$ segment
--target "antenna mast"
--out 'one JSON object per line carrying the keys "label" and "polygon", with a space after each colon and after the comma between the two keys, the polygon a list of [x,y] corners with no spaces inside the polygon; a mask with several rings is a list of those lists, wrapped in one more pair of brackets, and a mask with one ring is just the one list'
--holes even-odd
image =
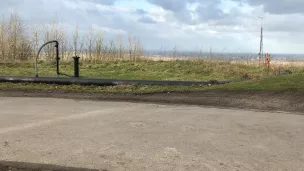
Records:
{"label": "antenna mast", "polygon": [[259,65],[261,65],[261,60],[263,56],[263,52],[264,54],[263,49],[263,17],[259,17],[261,20],[261,26],[260,41],[260,45],[259,60]]}

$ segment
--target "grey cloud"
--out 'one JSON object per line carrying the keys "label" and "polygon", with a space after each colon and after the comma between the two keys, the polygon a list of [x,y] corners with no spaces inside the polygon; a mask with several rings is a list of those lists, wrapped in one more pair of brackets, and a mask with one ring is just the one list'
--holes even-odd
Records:
{"label": "grey cloud", "polygon": [[304,7],[303,9],[304,3],[304,1],[302,0],[231,0],[241,3],[248,3],[249,5],[256,6],[263,6],[265,11],[273,14],[289,14],[300,13],[304,13]]}
{"label": "grey cloud", "polygon": [[153,24],[158,23],[154,20],[152,20],[154,19],[148,16],[144,16],[142,17],[137,21],[144,23],[151,24]]}
{"label": "grey cloud", "polygon": [[136,13],[140,15],[143,15],[147,13],[147,11],[140,9],[136,9]]}
{"label": "grey cloud", "polygon": [[248,18],[248,15],[243,13],[237,8],[232,8],[230,12],[228,14],[224,14],[220,12],[218,16],[214,16],[213,20],[211,20],[207,23],[212,26],[228,26],[243,25],[245,24],[246,26],[244,19],[245,21],[247,16]]}
{"label": "grey cloud", "polygon": [[[247,19],[248,20],[252,20],[252,17],[256,17],[261,14],[252,14],[252,16],[247,16],[247,14],[241,12],[237,9],[233,9],[230,13],[224,13],[222,9],[219,7],[223,0],[161,0],[146,0],[153,4],[161,7],[172,12],[177,20],[185,24],[192,25],[208,22],[210,25],[217,26],[223,26],[221,25],[230,26],[245,25],[244,27],[250,27],[246,25]],[[252,0],[230,0],[239,3],[239,7],[241,8],[243,4],[247,4],[256,8],[257,9],[262,7],[259,6],[263,6],[265,11],[271,14],[276,14],[280,15],[289,14],[302,13],[304,16],[304,1],[302,0]],[[271,30],[277,29],[280,30],[297,30],[294,28],[292,28],[292,24],[290,25],[283,25],[280,27],[270,26]],[[194,2],[199,4],[195,11],[191,11],[186,8],[187,4]],[[295,18],[291,17],[288,19],[296,23],[300,23]],[[191,17],[193,13],[198,17],[194,19]],[[299,28],[303,28],[302,24]],[[225,1],[231,1],[229,0],[224,0]]]}
{"label": "grey cloud", "polygon": [[20,6],[23,4],[19,2],[21,1],[15,0],[9,0],[7,1],[0,1],[0,12],[2,12],[8,9],[8,8]]}
{"label": "grey cloud", "polygon": [[196,11],[198,14],[198,15],[202,21],[207,20],[214,20],[222,18],[224,14],[223,15],[223,11],[217,6],[222,2],[219,0],[215,0],[213,1],[207,2],[203,4],[200,4],[196,10]]}
{"label": "grey cloud", "polygon": [[[221,18],[224,17],[224,13],[223,13],[222,9],[219,8],[219,5],[223,2],[220,0],[177,0],[179,1],[173,0],[146,0],[151,3],[159,6],[167,10],[172,11],[177,19],[187,24],[196,24],[212,20],[216,20]],[[193,3],[197,3],[199,4],[197,8],[193,11],[187,9],[187,5]],[[193,14],[198,16],[195,20],[191,17]]]}
{"label": "grey cloud", "polygon": [[115,4],[116,1],[119,1],[117,0],[77,0],[79,1],[90,2],[100,4],[107,5],[111,5]]}
{"label": "grey cloud", "polygon": [[186,10],[182,10],[182,11],[177,12],[174,14],[176,18],[184,23],[191,25],[197,24],[198,22],[198,21],[191,18],[191,12]]}
{"label": "grey cloud", "polygon": [[299,34],[300,32],[304,33],[304,30],[302,29],[304,26],[304,16],[299,14],[293,14],[291,15],[285,15],[283,16],[279,15],[275,15],[267,16],[265,19],[264,26],[265,24],[265,30],[267,30],[269,32],[287,32],[291,33],[291,32]]}
{"label": "grey cloud", "polygon": [[188,0],[177,0],[179,1],[173,0],[146,0],[152,4],[154,4],[160,6],[165,9],[169,10],[174,11],[174,12],[183,10],[186,6],[186,5],[188,2]]}

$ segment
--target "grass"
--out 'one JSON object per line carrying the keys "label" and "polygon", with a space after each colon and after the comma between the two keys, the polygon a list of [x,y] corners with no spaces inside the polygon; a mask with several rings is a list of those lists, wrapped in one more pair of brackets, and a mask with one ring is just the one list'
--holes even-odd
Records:
{"label": "grass", "polygon": [[[248,72],[254,75],[258,75],[262,73],[262,69],[252,66],[248,66],[241,64],[230,64],[226,62],[210,62],[201,60],[193,61],[143,61],[136,61],[138,62],[126,61],[117,61],[89,62],[80,63],[80,74],[82,77],[101,78],[133,79],[158,80],[195,80],[197,81],[202,80],[237,79]],[[34,75],[34,65],[30,62],[25,63],[6,64],[0,64],[0,75],[15,75],[30,76]],[[55,76],[56,67],[54,63],[53,64],[42,62],[39,65],[39,76]],[[60,71],[73,75],[73,64],[69,63],[64,63],[60,65]]]}
{"label": "grass", "polygon": [[[0,83],[0,90],[35,90],[48,91],[81,92],[102,93],[100,92],[127,93],[145,93],[162,92],[185,91],[223,90],[233,91],[237,90],[248,91],[282,91],[289,90],[304,91],[304,68],[282,68],[294,71],[294,73],[290,75],[267,77],[258,77],[263,73],[263,69],[256,66],[245,65],[241,64],[230,64],[226,62],[189,61],[170,61],[166,62],[158,61],[139,61],[137,62],[123,61],[108,62],[91,63],[87,62],[81,64],[81,76],[85,77],[104,78],[135,79],[170,80],[203,80],[230,79],[234,81],[233,83],[224,85],[200,86],[156,86],[134,85],[128,85],[104,87],[100,86],[60,85],[32,84],[26,84]],[[0,64],[0,75],[23,75],[34,76],[33,63],[27,63]],[[42,62],[39,64],[40,76],[55,76],[55,65]],[[63,63],[60,68],[62,72],[68,73],[72,74],[73,66],[69,63]],[[247,72],[253,79],[244,81],[240,78]]]}
{"label": "grass", "polygon": [[253,91],[251,90],[258,91],[276,91],[293,90],[304,91],[304,73],[296,73],[289,75],[285,75],[268,77],[260,78],[255,80],[245,81],[239,81],[224,85],[219,85],[211,88],[209,89],[220,90],[242,90]]}
{"label": "grass", "polygon": [[109,86],[105,87],[101,86],[92,86],[70,85],[62,85],[40,84],[36,84],[20,83],[16,84],[12,83],[0,83],[0,90],[30,90],[53,91],[76,92],[103,93],[103,92],[120,93],[143,93],[166,92],[174,92],[197,91],[213,90],[240,91],[300,91],[304,92],[304,73],[298,74],[257,79],[257,80],[244,81],[240,81],[229,84],[223,85],[201,86],[157,86],[135,85],[131,85]]}

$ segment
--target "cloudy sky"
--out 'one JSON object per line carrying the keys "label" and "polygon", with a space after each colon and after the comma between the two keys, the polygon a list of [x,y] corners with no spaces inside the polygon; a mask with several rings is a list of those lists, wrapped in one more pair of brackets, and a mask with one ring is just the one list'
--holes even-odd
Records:
{"label": "cloudy sky", "polygon": [[259,40],[261,20],[259,19],[260,15],[264,17],[265,36],[264,43],[265,52],[276,53],[304,53],[304,0],[0,0],[0,13],[5,16],[11,12],[17,12],[25,22],[32,24],[44,24],[49,23],[57,16],[66,29],[72,31],[77,24],[82,34],[88,31],[89,24],[93,26],[94,30],[103,30],[108,37],[113,37],[119,33],[126,34],[130,33],[139,37],[146,49],[161,49],[161,47],[171,49],[176,45],[179,50],[199,50],[208,51],[211,46],[213,51],[224,52],[249,52],[258,53],[259,49]]}

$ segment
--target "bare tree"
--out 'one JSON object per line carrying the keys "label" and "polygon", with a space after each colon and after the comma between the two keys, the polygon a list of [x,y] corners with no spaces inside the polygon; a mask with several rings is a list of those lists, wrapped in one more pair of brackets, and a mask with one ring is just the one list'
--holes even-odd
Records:
{"label": "bare tree", "polygon": [[108,54],[107,52],[108,56],[107,54],[109,60],[115,60],[117,58],[116,53],[117,55],[116,51],[117,53],[115,42],[114,40],[110,40],[108,50]]}
{"label": "bare tree", "polygon": [[74,44],[74,55],[77,56],[77,46],[78,48],[77,44],[79,37],[78,25],[77,25],[73,36]]}
{"label": "bare tree", "polygon": [[119,55],[119,58],[122,59],[124,58],[125,48],[124,50],[123,36],[124,35],[120,34],[118,36],[118,41],[117,39],[119,46],[119,53],[118,51]]}
{"label": "bare tree", "polygon": [[141,58],[143,54],[143,48],[140,42],[139,38],[135,37],[133,39],[134,45],[133,49],[134,51],[133,55],[134,54],[133,60],[136,61],[136,60]]}
{"label": "bare tree", "polygon": [[85,42],[86,44],[85,36],[83,36],[81,41],[80,42],[79,51],[78,56],[79,54],[83,55],[85,50]]}
{"label": "bare tree", "polygon": [[7,45],[8,44],[8,51],[6,59],[10,60],[11,61],[24,60],[29,58],[30,57],[30,53],[32,53],[30,42],[29,38],[25,35],[25,28],[20,18],[17,13],[12,13],[6,30],[4,30],[4,34],[7,33],[6,41],[4,36],[3,38]]}
{"label": "bare tree", "polygon": [[13,58],[11,60],[15,61],[17,57],[18,53],[17,51],[18,43],[19,43],[18,38],[20,38],[20,32],[22,31],[21,24],[19,18],[20,17],[16,14],[11,14],[11,17],[9,22],[9,26],[8,30],[10,30],[9,36],[8,39],[9,47],[9,51],[8,56]]}
{"label": "bare tree", "polygon": [[172,52],[172,56],[175,60],[177,57],[177,49],[176,45],[175,45]]}
{"label": "bare tree", "polygon": [[60,39],[58,40],[60,44],[60,49],[61,57],[63,60],[68,56],[69,56],[67,49],[68,47],[67,48],[68,44],[68,38],[67,38],[65,30],[62,28],[60,31],[61,35],[60,33]]}
{"label": "bare tree", "polygon": [[96,57],[95,61],[96,59],[98,60],[102,60],[103,43],[103,33],[101,32],[99,32],[98,31],[97,36],[95,43],[95,51]]}
{"label": "bare tree", "polygon": [[133,39],[131,34],[129,33],[128,37],[128,41],[129,55],[129,60],[132,60],[133,50]]}
{"label": "bare tree", "polygon": [[89,27],[88,42],[88,46],[89,56],[89,60],[92,60],[93,56],[92,57],[93,42],[93,29],[91,24]]}
{"label": "bare tree", "polygon": [[39,44],[39,40],[40,32],[38,27],[33,27],[32,30],[33,39],[32,40],[33,50],[34,54],[32,55],[35,59],[35,54],[38,53]]}
{"label": "bare tree", "polygon": [[[72,53],[75,55],[85,55],[85,58],[91,60],[110,60],[125,59],[125,52],[129,53],[129,60],[135,61],[143,55],[143,48],[138,38],[129,34],[126,42],[129,42],[124,46],[124,38],[122,34],[120,34],[115,38],[106,42],[104,36],[103,32],[94,32],[92,26],[90,26],[87,34],[83,37],[79,37],[79,29],[77,25],[71,40],[69,38],[64,29],[59,23],[57,19],[54,19],[51,23],[47,24],[40,28],[36,26],[30,27],[31,29],[26,28],[22,23],[20,18],[17,14],[13,14],[7,19],[0,19],[0,59],[13,61],[31,59],[29,58],[36,55],[39,47],[39,43],[55,40],[59,41],[60,47],[60,55],[62,60],[63,60]],[[41,59],[45,59],[48,61],[53,61],[55,56],[55,49],[53,45],[47,45],[41,55]],[[29,30],[29,33],[25,32]]]}
{"label": "bare tree", "polygon": [[6,53],[5,38],[5,32],[6,28],[4,19],[3,18],[0,22],[0,59],[5,60],[6,58]]}

